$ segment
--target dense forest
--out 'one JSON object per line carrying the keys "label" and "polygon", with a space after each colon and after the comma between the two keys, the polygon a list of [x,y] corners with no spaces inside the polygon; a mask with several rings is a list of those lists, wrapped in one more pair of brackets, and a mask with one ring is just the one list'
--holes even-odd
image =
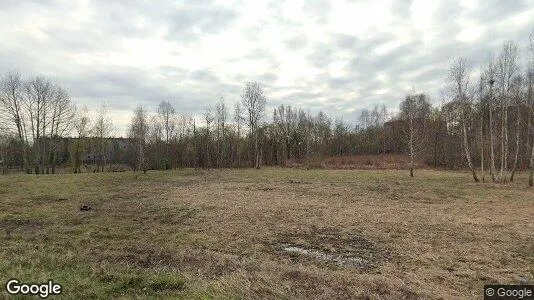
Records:
{"label": "dense forest", "polygon": [[[5,71],[0,81],[0,161],[3,173],[18,171],[37,174],[55,173],[58,166],[77,172],[114,170],[117,164],[129,165],[133,170],[168,169],[188,167],[203,168],[256,167],[263,165],[290,166],[295,165],[312,166],[317,159],[327,157],[380,154],[385,155],[404,154],[411,176],[416,165],[425,164],[429,166],[445,168],[469,168],[474,181],[489,180],[496,182],[513,181],[516,171],[531,168],[531,185],[534,160],[533,117],[534,63],[534,38],[530,36],[527,49],[520,49],[515,42],[506,42],[496,56],[489,56],[485,64],[474,70],[469,61],[461,57],[451,59],[444,98],[434,102],[423,92],[413,90],[406,95],[398,95],[401,100],[398,113],[393,114],[382,104],[361,111],[358,124],[349,124],[340,119],[333,119],[323,112],[313,115],[303,108],[281,105],[272,111],[266,111],[267,96],[258,82],[245,82],[238,102],[229,104],[222,97],[211,107],[206,108],[199,117],[181,113],[171,101],[164,101],[154,108],[141,107],[135,108],[127,139],[110,138],[113,123],[104,105],[92,114],[85,108],[77,108],[64,88],[41,75],[25,78],[16,71]],[[526,66],[521,66],[520,59],[523,52],[527,53]]]}

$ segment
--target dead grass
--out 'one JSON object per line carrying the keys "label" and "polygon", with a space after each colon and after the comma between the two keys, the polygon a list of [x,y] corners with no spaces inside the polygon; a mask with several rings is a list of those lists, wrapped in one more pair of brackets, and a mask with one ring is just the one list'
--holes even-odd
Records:
{"label": "dead grass", "polygon": [[[38,176],[16,175],[0,177],[1,202],[0,207],[0,281],[14,277],[26,281],[45,281],[50,278],[63,284],[66,298],[203,298],[312,298],[335,299],[358,298],[382,299],[417,298],[480,298],[483,284],[492,283],[514,283],[534,280],[534,193],[524,185],[523,173],[514,185],[470,184],[468,173],[421,171],[411,180],[404,171],[305,170],[267,168],[262,170],[230,170],[153,172],[135,179],[131,172],[118,173]],[[285,252],[280,246],[288,243],[334,255],[364,259],[371,263],[364,268],[345,267],[309,256]],[[93,210],[86,212],[79,211],[80,203],[91,203]]]}
{"label": "dead grass", "polygon": [[[287,166],[294,167],[305,167],[309,169],[321,169],[344,170],[350,170],[354,169],[363,170],[404,170],[409,168],[409,156],[400,154],[379,154],[375,155],[363,155],[341,156],[335,156],[311,158],[304,163],[289,162]],[[418,160],[413,164],[417,168],[421,168],[426,166],[423,162]]]}

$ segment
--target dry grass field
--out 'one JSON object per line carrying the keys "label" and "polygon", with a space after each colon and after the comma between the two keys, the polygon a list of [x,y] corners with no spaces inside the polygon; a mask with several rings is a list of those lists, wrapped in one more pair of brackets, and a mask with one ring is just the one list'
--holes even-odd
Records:
{"label": "dry grass field", "polygon": [[[534,282],[534,190],[527,188],[523,173],[514,185],[472,184],[467,173],[416,171],[416,178],[409,178],[406,171],[306,170],[268,168],[260,170],[231,170],[151,172],[136,179],[133,173],[69,174],[42,176],[14,175],[0,177],[0,280],[3,286],[9,277],[37,283],[52,279],[64,286],[63,298],[179,298],[192,299],[230,298],[331,299],[364,298],[376,299],[427,298],[481,298],[482,286],[489,283]],[[81,203],[91,203],[92,211],[79,211]],[[1,296],[8,296],[2,286]]]}

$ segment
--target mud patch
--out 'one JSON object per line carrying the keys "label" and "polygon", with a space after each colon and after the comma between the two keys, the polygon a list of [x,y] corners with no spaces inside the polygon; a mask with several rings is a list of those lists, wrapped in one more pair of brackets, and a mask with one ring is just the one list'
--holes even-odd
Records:
{"label": "mud patch", "polygon": [[321,263],[325,263],[332,266],[365,270],[371,269],[376,267],[382,262],[389,257],[389,251],[381,248],[366,238],[360,233],[356,233],[342,232],[337,229],[328,228],[324,229],[312,228],[304,232],[284,234],[280,237],[279,241],[275,246],[277,252],[288,256],[294,261],[308,261]]}
{"label": "mud patch", "polygon": [[309,256],[322,261],[331,262],[338,266],[342,267],[357,268],[366,268],[370,266],[370,262],[360,258],[352,257],[347,257],[340,255],[329,254],[319,250],[302,248],[303,247],[295,246],[289,244],[285,245],[281,245],[283,251],[290,253],[294,253],[302,255]]}

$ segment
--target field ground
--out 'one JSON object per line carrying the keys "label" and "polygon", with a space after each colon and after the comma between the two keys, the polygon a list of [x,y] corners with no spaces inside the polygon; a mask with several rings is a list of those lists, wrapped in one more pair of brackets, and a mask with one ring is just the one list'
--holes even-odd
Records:
{"label": "field ground", "polygon": [[[306,170],[268,168],[261,170],[231,170],[151,172],[136,178],[132,172],[95,174],[29,175],[0,176],[0,280],[3,286],[9,277],[28,282],[45,282],[51,278],[63,285],[65,298],[154,298],[314,298],[335,299],[357,298],[386,299],[413,298],[481,298],[483,284],[530,282],[534,281],[534,191],[526,187],[524,174],[520,174],[519,183],[504,185],[470,183],[468,173],[417,171],[414,179],[409,178],[406,171]],[[79,211],[81,203],[91,203],[92,211]],[[2,296],[7,296],[2,286]]]}

